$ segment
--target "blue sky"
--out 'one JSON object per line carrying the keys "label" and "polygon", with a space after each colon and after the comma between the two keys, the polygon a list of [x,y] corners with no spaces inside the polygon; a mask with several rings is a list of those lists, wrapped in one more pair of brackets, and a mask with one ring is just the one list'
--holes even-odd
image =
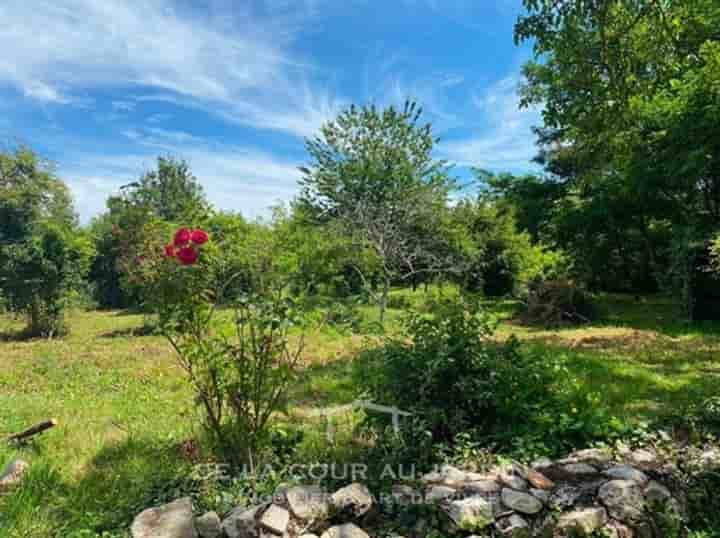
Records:
{"label": "blue sky", "polygon": [[83,223],[103,211],[106,197],[151,167],[157,154],[171,154],[187,159],[215,205],[253,218],[266,215],[268,206],[290,199],[297,191],[298,167],[307,161],[302,141],[349,103],[401,104],[408,97],[420,101],[440,140],[436,154],[456,164],[457,175],[466,178],[468,166],[519,172],[533,169],[529,161],[535,152],[530,126],[540,124],[539,110],[518,110],[517,88],[522,64],[532,56],[529,46],[515,47],[511,28],[521,8],[520,0],[219,0],[202,1],[149,0],[3,0],[0,11],[0,138],[7,144],[25,142],[56,163],[61,177],[70,185]]}

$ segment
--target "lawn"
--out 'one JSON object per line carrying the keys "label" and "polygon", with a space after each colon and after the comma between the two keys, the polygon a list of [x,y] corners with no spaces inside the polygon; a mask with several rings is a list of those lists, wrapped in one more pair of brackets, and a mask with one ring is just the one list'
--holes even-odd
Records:
{"label": "lawn", "polygon": [[[30,477],[19,491],[0,499],[0,535],[4,537],[57,537],[125,536],[133,515],[151,503],[174,498],[192,486],[178,477],[189,476],[191,464],[203,458],[193,440],[199,436],[192,426],[195,411],[190,390],[167,344],[160,336],[142,335],[142,316],[120,312],[74,312],[70,317],[71,335],[61,340],[17,341],[14,336],[19,324],[3,318],[0,346],[0,436],[54,416],[60,425],[23,449],[0,444],[0,465],[19,455],[31,462]],[[512,319],[513,302],[488,302],[488,308],[502,320],[496,337],[505,338],[512,334],[532,345],[545,346],[569,356],[572,367],[618,418],[634,422],[681,412],[686,406],[718,392],[720,324],[687,324],[678,305],[667,298],[604,297],[601,321],[579,328],[544,330],[527,327]],[[311,422],[307,410],[346,403],[357,397],[352,381],[352,357],[374,336],[345,334],[328,327],[307,335],[305,372],[293,391],[292,423]],[[401,312],[393,310],[389,319],[396,320]],[[365,309],[366,317],[374,316],[374,311]]]}

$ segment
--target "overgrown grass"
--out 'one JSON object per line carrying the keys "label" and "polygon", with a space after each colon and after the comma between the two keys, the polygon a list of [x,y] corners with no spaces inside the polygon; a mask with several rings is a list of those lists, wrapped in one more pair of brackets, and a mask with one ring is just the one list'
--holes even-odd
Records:
{"label": "overgrown grass", "polygon": [[[0,465],[19,455],[32,463],[29,477],[21,489],[0,499],[0,537],[125,537],[133,516],[144,507],[201,487],[189,480],[191,465],[206,458],[195,441],[201,433],[192,429],[195,412],[191,392],[167,344],[160,336],[142,335],[142,316],[117,312],[75,312],[68,320],[72,332],[66,339],[19,341],[13,337],[22,325],[5,318],[0,323],[0,436],[53,416],[60,424],[23,449],[0,443]],[[666,416],[718,393],[720,324],[687,324],[680,306],[669,299],[611,296],[602,299],[603,320],[584,327],[552,330],[524,326],[512,321],[515,304],[510,301],[488,302],[487,307],[502,320],[496,337],[505,338],[513,333],[532,346],[541,346],[569,356],[571,368],[582,378],[588,390],[600,394],[601,402],[623,421],[634,422]],[[286,427],[305,431],[305,451],[345,450],[340,441],[328,448],[322,423],[311,412],[317,408],[346,404],[359,396],[353,382],[352,360],[368,341],[376,340],[376,334],[354,335],[327,326],[320,332],[310,332],[306,339],[306,370],[292,392],[293,406]],[[425,292],[394,291],[396,305],[422,304]],[[402,312],[391,308],[388,329],[393,331]],[[375,308],[361,307],[366,322],[376,316]]]}

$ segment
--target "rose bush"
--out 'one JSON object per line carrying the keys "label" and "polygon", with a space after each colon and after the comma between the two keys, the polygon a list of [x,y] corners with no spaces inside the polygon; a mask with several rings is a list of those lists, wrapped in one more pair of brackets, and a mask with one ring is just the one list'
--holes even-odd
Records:
{"label": "rose bush", "polygon": [[221,450],[225,459],[238,464],[256,464],[269,445],[271,418],[284,408],[289,385],[295,378],[296,369],[302,352],[302,337],[297,345],[290,345],[289,333],[296,319],[294,304],[280,293],[258,296],[243,295],[228,306],[234,313],[230,316],[217,305],[225,287],[232,285],[233,275],[221,282],[215,275],[223,273],[217,269],[223,266],[222,250],[203,229],[180,228],[173,236],[172,242],[157,250],[161,258],[154,291],[160,329],[174,349],[195,393],[195,400],[202,408],[202,423],[216,448]]}

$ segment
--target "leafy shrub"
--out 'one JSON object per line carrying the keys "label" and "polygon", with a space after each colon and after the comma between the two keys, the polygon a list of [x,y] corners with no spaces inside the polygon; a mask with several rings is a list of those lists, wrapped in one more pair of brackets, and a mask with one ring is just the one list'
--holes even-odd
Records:
{"label": "leafy shrub", "polygon": [[527,295],[524,316],[528,322],[552,326],[589,322],[595,317],[595,310],[591,296],[584,288],[572,280],[562,279],[549,279],[534,282],[530,285]]}
{"label": "leafy shrub", "polygon": [[[523,452],[559,452],[611,434],[620,427],[604,410],[597,396],[587,393],[579,380],[574,378],[566,366],[564,357],[544,347],[524,348],[513,338],[503,344],[492,340],[493,325],[475,302],[438,302],[429,314],[412,313],[405,322],[403,336],[388,341],[363,361],[358,373],[371,398],[378,403],[395,406],[412,413],[433,443],[453,443],[459,434],[472,432],[473,438],[489,445],[497,445]],[[405,435],[417,436],[417,432],[406,432]],[[368,420],[384,420],[375,416]]]}
{"label": "leafy shrub", "polygon": [[302,341],[292,349],[288,333],[296,317],[290,300],[278,295],[268,296],[244,296],[233,302],[231,319],[219,313],[215,299],[222,296],[222,290],[204,285],[217,256],[210,245],[206,245],[207,235],[196,238],[197,230],[188,235],[179,230],[175,237],[175,244],[167,246],[162,275],[155,289],[159,308],[161,329],[175,350],[195,392],[196,398],[204,413],[204,424],[217,444],[234,463],[256,464],[258,459],[273,443],[270,426],[272,416],[284,408],[286,396],[302,351]]}
{"label": "leafy shrub", "polygon": [[28,320],[27,336],[59,336],[66,332],[63,313],[74,290],[79,289],[89,261],[91,247],[85,239],[59,226],[47,225],[39,229],[30,237],[24,241],[7,245],[2,249],[5,260],[0,271],[0,282],[2,280],[5,305],[10,311],[26,315]]}

